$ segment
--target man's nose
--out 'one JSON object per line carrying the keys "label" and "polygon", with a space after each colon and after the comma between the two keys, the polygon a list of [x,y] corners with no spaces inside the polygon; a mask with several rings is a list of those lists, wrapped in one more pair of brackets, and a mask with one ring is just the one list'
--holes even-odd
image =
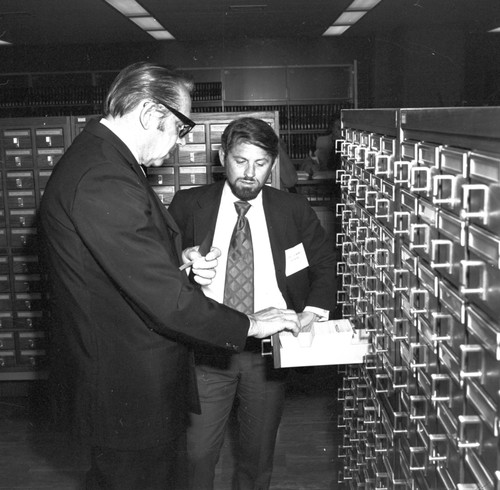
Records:
{"label": "man's nose", "polygon": [[255,176],[255,167],[252,163],[248,164],[245,170],[245,177],[252,178]]}

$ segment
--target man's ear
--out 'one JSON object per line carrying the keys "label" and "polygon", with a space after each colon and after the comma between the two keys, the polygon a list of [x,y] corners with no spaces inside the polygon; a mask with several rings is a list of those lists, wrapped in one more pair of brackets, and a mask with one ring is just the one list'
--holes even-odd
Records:
{"label": "man's ear", "polygon": [[222,166],[225,166],[225,153],[223,149],[221,148],[219,148],[219,158]]}
{"label": "man's ear", "polygon": [[156,111],[156,107],[154,103],[150,101],[143,101],[139,107],[139,118],[141,126],[146,130],[149,129],[154,122],[153,120],[154,112]]}

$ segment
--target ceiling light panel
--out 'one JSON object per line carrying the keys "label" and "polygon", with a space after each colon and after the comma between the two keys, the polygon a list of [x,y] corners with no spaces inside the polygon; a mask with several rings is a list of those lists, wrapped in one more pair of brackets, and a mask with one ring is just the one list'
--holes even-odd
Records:
{"label": "ceiling light panel", "polygon": [[158,40],[175,40],[174,36],[167,31],[163,29],[161,30],[157,30],[145,31],[154,38]]}
{"label": "ceiling light panel", "polygon": [[334,23],[336,25],[351,25],[355,23],[364,16],[367,12],[365,11],[348,11],[343,13],[342,13]]}
{"label": "ceiling light panel", "polygon": [[130,17],[130,20],[140,27],[142,29],[147,31],[150,30],[161,30],[165,28],[155,19],[151,16],[146,16],[144,17]]}
{"label": "ceiling light panel", "polygon": [[323,34],[323,36],[337,36],[342,34],[351,26],[347,25],[342,25],[344,26],[338,25],[334,25],[336,26],[330,26]]}
{"label": "ceiling light panel", "polygon": [[104,0],[109,4],[117,10],[124,15],[128,17],[133,16],[146,16],[151,14],[146,10],[134,0]]}
{"label": "ceiling light panel", "polygon": [[382,0],[354,0],[349,6],[346,10],[369,10],[376,6]]}

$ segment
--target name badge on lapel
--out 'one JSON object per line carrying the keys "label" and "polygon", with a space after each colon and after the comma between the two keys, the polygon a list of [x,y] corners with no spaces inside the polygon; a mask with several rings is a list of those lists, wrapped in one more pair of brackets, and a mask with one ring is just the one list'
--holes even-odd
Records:
{"label": "name badge on lapel", "polygon": [[299,244],[289,249],[285,250],[286,265],[285,272],[287,277],[295,273],[308,267],[309,265],[303,244],[299,242]]}

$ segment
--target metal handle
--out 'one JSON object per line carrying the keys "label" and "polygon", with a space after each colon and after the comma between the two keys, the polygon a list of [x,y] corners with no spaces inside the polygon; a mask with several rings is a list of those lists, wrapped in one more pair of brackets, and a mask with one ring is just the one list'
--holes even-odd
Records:
{"label": "metal handle", "polygon": [[[487,285],[487,275],[486,264],[482,261],[462,260],[460,262],[462,274],[461,277],[462,285],[460,289],[462,294],[481,294],[482,299],[486,299]],[[473,287],[470,283],[471,279],[471,273],[474,269],[478,270],[478,274],[477,278],[478,282],[477,286]]]}
{"label": "metal handle", "polygon": [[375,175],[380,175],[391,176],[391,170],[390,165],[392,156],[390,155],[379,154],[375,156],[375,170],[374,168]]}
{"label": "metal handle", "polygon": [[376,205],[376,196],[378,195],[378,191],[366,191],[365,194],[365,208],[368,209],[375,209]]}
{"label": "metal handle", "polygon": [[485,364],[484,351],[481,345],[473,344],[460,344],[461,358],[460,380],[475,378],[483,379],[485,372]]}
{"label": "metal handle", "polygon": [[[488,224],[489,196],[489,187],[483,184],[465,184],[462,186],[463,192],[463,204],[464,208],[462,211],[462,218],[481,218],[484,225]],[[471,211],[471,196],[473,191],[480,195],[479,200],[482,196],[482,204],[479,211]]]}
{"label": "metal handle", "polygon": [[[387,219],[391,216],[389,216],[390,207],[390,203],[389,199],[382,198],[376,198],[375,201],[375,217],[378,218],[383,218]],[[384,209],[385,207],[385,212],[381,211],[381,209]]]}
{"label": "metal handle", "polygon": [[[410,250],[417,249],[424,249],[428,253],[429,245],[429,225],[425,224],[411,224],[410,229]],[[424,243],[414,243],[416,242],[415,238],[418,230],[424,230]]]}
{"label": "metal handle", "polygon": [[[433,184],[433,192],[432,192],[434,204],[449,204],[453,205],[457,204],[459,200],[456,194],[457,192],[457,176],[451,175],[435,175],[432,180]],[[450,184],[451,194],[449,197],[443,197],[443,193],[442,182],[446,182],[447,180]]]}
{"label": "metal handle", "polygon": [[[264,356],[271,356],[273,355],[272,346],[273,345],[272,341],[272,337],[270,338],[266,338],[261,340],[261,355]],[[266,352],[266,347],[269,343],[270,347],[271,345],[271,349],[267,351]]]}
{"label": "metal handle", "polygon": [[358,184],[356,188],[355,199],[357,201],[363,201],[365,200],[366,192],[367,185],[363,184]]}
{"label": "metal handle", "polygon": [[[435,269],[442,268],[446,268],[451,275],[453,269],[453,265],[451,261],[453,254],[453,243],[451,240],[443,239],[432,239],[431,242],[431,267]],[[448,260],[442,261],[444,260],[438,261],[438,259],[440,254],[439,251],[444,249],[446,251],[444,253]]]}
{"label": "metal handle", "polygon": [[394,234],[398,235],[405,234],[409,235],[410,231],[409,229],[410,225],[410,212],[394,211]]}
{"label": "metal handle", "polygon": [[[408,187],[410,183],[410,171],[411,167],[417,163],[414,161],[394,161],[394,182],[400,184],[407,184]],[[408,177],[404,178],[403,174],[406,167],[406,173]]]}
{"label": "metal handle", "polygon": [[479,416],[471,415],[460,415],[458,418],[459,425],[458,444],[458,448],[477,448],[481,452],[483,433],[482,421]]}
{"label": "metal handle", "polygon": [[394,291],[405,291],[408,289],[409,285],[409,274],[410,274],[409,270],[405,269],[395,269],[394,272]]}
{"label": "metal handle", "polygon": [[[431,185],[430,174],[431,170],[429,167],[419,166],[413,166],[410,170],[411,179],[410,180],[410,188],[412,192],[422,192],[431,193]],[[422,180],[421,175],[423,175],[425,180],[423,184],[420,184],[419,180]],[[418,181],[419,185],[416,185]]]}
{"label": "metal handle", "polygon": [[372,150],[368,150],[366,153],[365,165],[365,169],[371,170],[375,170],[375,165],[374,161],[376,157],[379,153],[379,151]]}

